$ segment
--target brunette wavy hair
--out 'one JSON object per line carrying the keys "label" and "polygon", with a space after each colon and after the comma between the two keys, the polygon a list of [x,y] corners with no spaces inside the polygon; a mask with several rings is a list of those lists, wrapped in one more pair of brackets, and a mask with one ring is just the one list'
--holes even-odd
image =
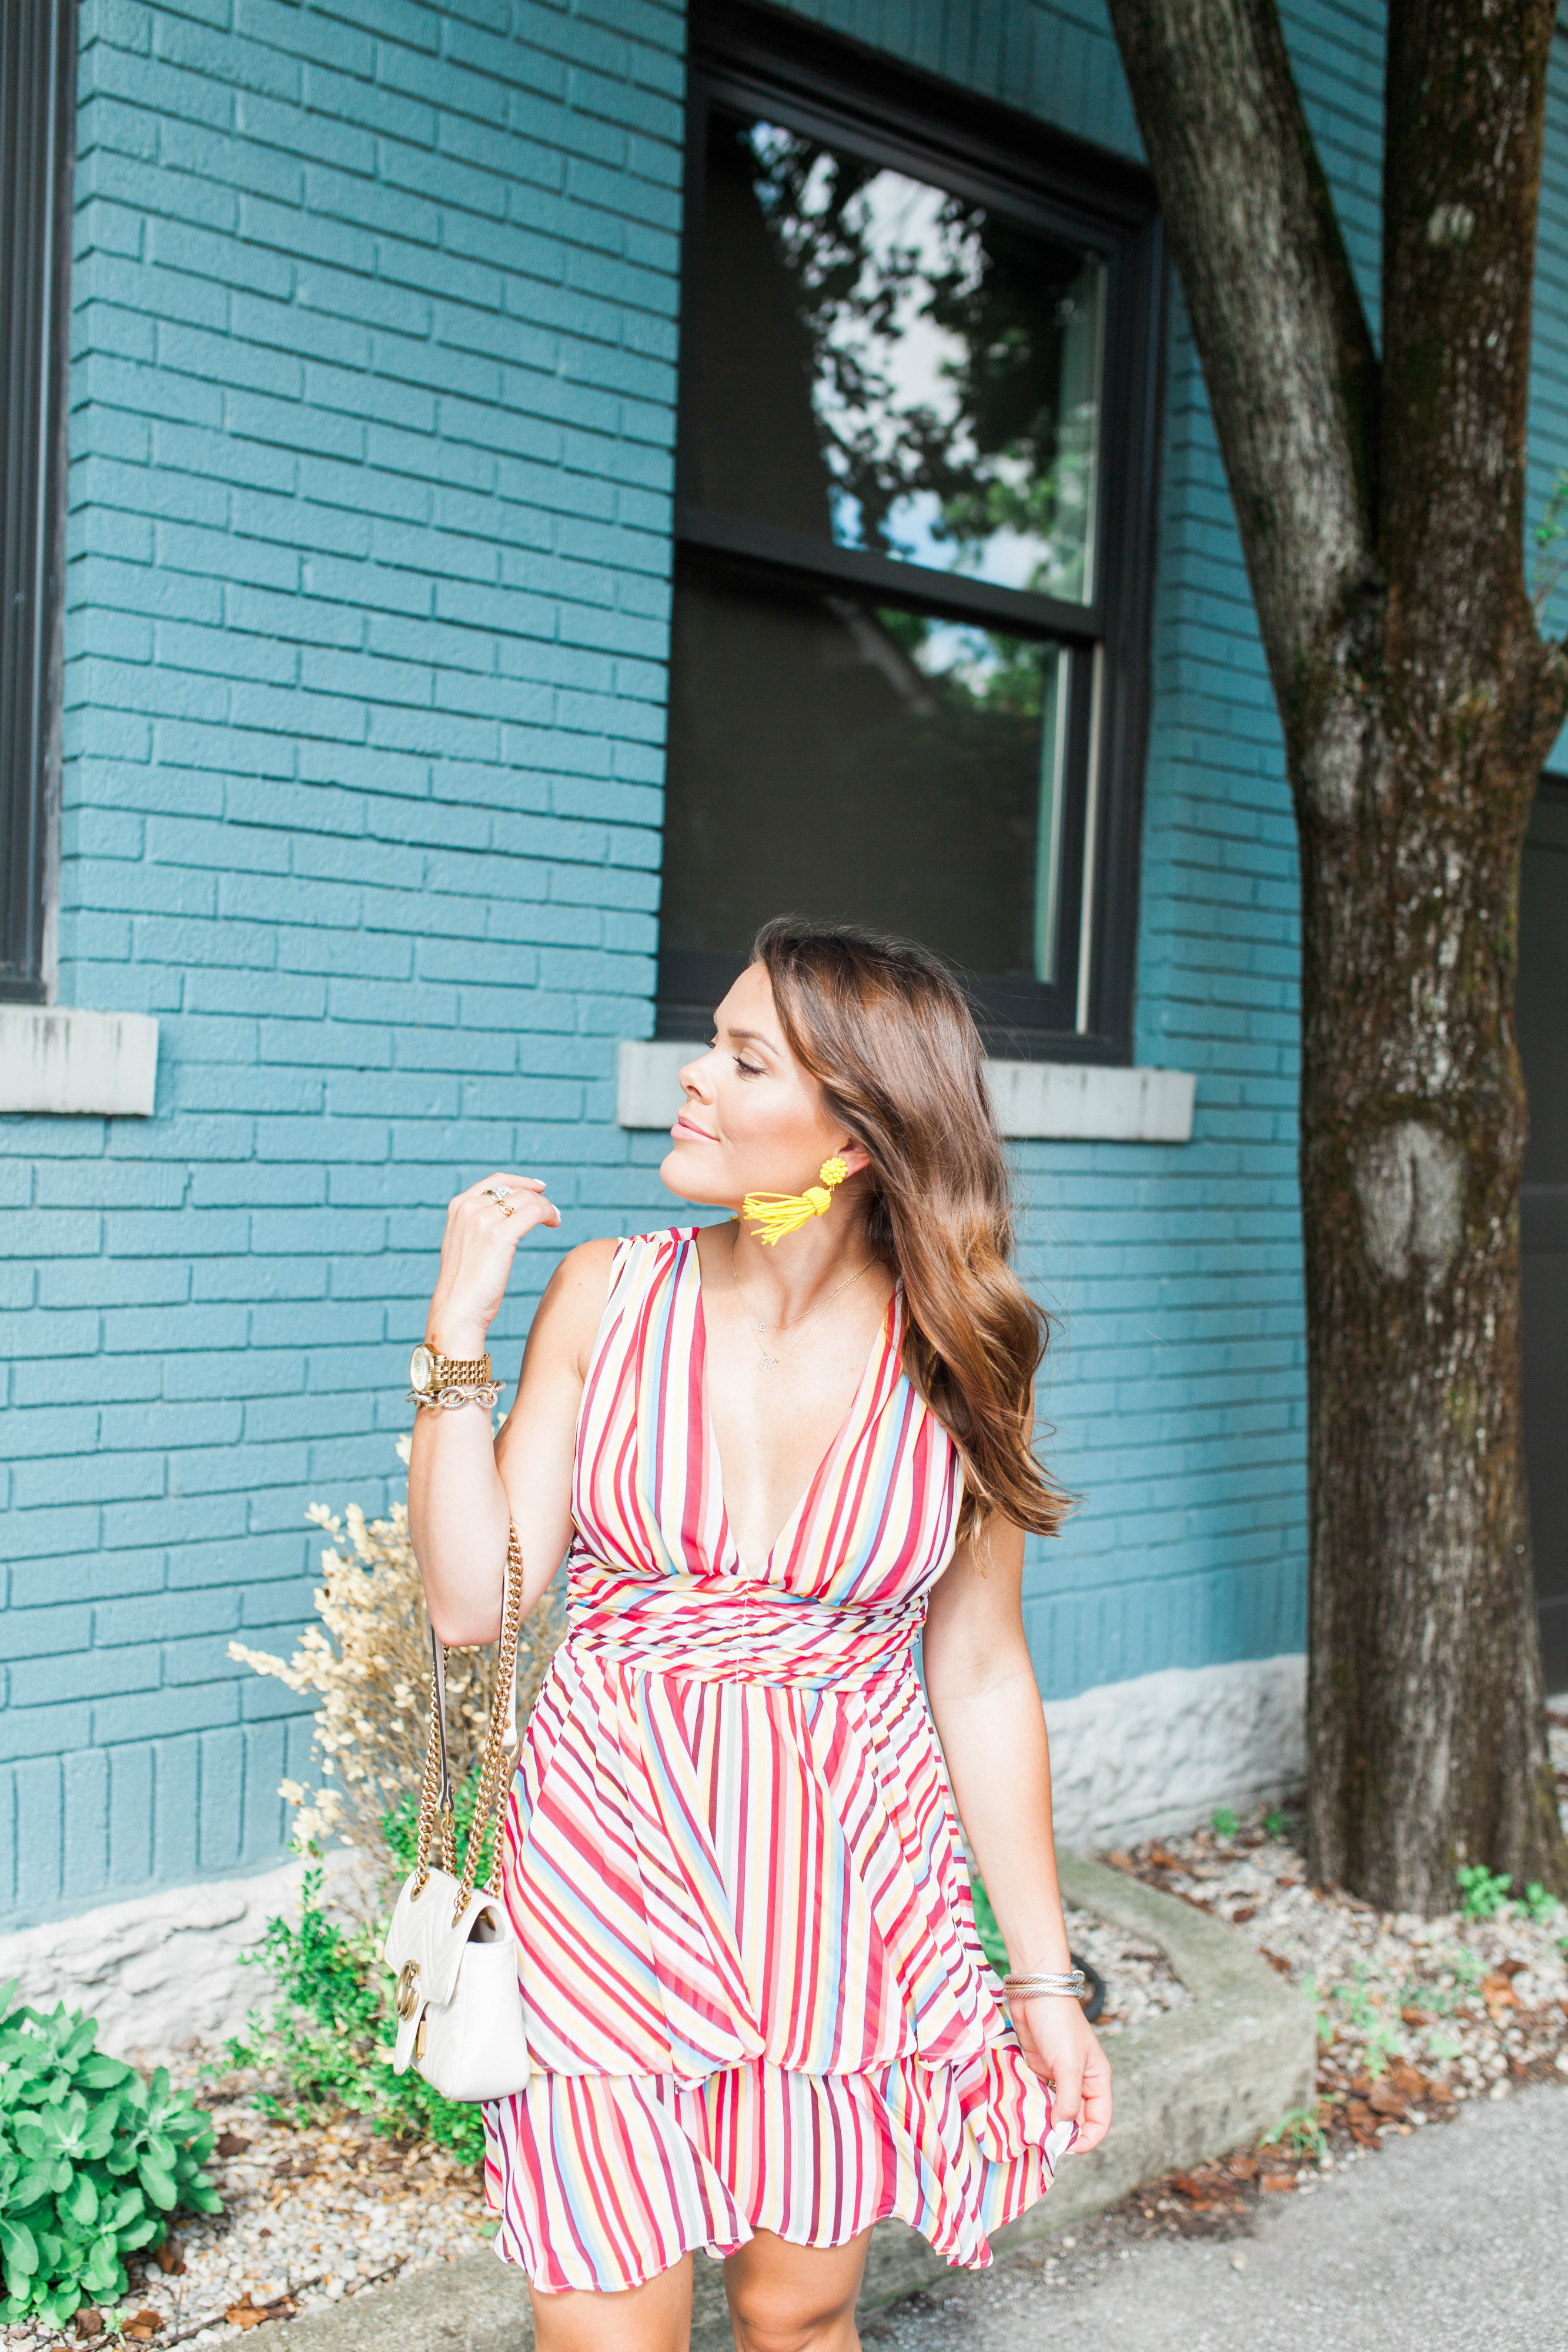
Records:
{"label": "brunette wavy hair", "polygon": [[855,928],[783,915],[762,927],[751,952],[768,971],[780,1024],[793,1055],[821,1087],[826,1103],[871,1157],[867,1234],[877,1254],[902,1280],[907,1314],[904,1370],[953,1437],[966,1473],[959,1540],[994,1514],[1042,1535],[1055,1534],[1071,1503],[1033,1454],[1033,1379],[1046,1349],[1050,1321],[1010,1268],[1014,1234],[1009,1170],[983,1077],[983,1047],[967,996],[943,963],[919,945]]}

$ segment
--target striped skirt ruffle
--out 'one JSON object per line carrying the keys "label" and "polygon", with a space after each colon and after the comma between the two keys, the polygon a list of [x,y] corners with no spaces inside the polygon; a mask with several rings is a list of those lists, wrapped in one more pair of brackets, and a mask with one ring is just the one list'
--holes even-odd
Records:
{"label": "striped skirt ruffle", "polygon": [[912,2223],[950,2263],[977,2268],[991,2261],[988,2234],[1043,2196],[1073,2126],[1051,2126],[1050,2095],[1011,2050],[988,2052],[969,2068],[929,2067],[909,2057],[861,2074],[805,2074],[758,2060],[682,2086],[670,2076],[537,2074],[522,2094],[486,2107],[486,2193],[500,2220],[496,2250],[543,2292],[622,2290],[653,2278],[695,2249],[726,2256],[760,2229],[803,2246],[837,2247],[889,2216]]}

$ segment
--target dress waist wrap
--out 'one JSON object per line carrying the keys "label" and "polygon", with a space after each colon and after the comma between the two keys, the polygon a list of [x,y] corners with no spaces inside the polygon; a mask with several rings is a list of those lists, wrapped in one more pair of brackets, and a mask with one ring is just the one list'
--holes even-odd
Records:
{"label": "dress waist wrap", "polygon": [[710,1682],[751,1683],[805,1688],[855,1688],[909,1667],[911,1652],[925,1618],[925,1594],[878,1606],[831,1603],[790,1593],[747,1578],[710,1572],[694,1576],[620,1572],[578,1551],[569,1563],[568,1645],[578,1654],[593,1654],[663,1675]]}

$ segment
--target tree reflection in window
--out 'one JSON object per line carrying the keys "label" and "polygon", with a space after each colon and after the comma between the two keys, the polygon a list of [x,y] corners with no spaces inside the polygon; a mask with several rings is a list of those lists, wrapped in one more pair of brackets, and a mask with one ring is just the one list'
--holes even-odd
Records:
{"label": "tree reflection in window", "polygon": [[[1104,269],[1102,260],[1023,228],[976,204],[777,125],[714,112],[700,258],[699,337],[729,345],[695,364],[698,500],[831,537],[836,543],[1076,602],[1092,597]],[[816,494],[805,498],[799,433],[800,394],[809,397]],[[713,445],[727,438],[727,463]]]}

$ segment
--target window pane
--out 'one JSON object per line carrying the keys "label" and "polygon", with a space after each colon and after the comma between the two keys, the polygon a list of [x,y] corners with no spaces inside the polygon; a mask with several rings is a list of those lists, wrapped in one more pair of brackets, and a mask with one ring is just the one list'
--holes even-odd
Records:
{"label": "window pane", "polygon": [[696,505],[1002,585],[1082,602],[1091,598],[1105,272],[1101,260],[997,217],[979,205],[782,128],[716,110],[712,115],[685,366],[692,399],[687,488]]}
{"label": "window pane", "polygon": [[834,594],[784,592],[688,563],[676,584],[662,934],[664,949],[742,955],[759,923],[782,910],[861,922],[913,936],[967,971],[1030,982],[1053,976],[1040,960],[1054,958],[1066,659],[1053,646]]}

